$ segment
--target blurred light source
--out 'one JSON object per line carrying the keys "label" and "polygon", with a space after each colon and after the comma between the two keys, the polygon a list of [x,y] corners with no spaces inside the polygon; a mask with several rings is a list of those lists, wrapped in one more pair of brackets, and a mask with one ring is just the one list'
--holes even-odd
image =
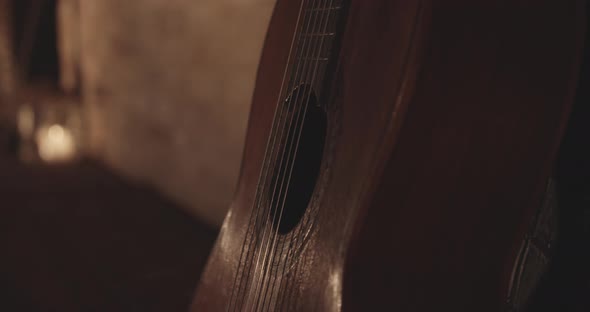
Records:
{"label": "blurred light source", "polygon": [[82,159],[84,150],[82,114],[81,106],[78,98],[74,96],[69,96],[44,85],[40,85],[30,89],[25,100],[19,105],[16,122],[19,134],[18,149],[21,162],[29,164],[34,164],[39,162],[52,163],[63,163]]}
{"label": "blurred light source", "polygon": [[39,156],[43,161],[50,163],[58,163],[70,161],[76,157],[77,151],[75,140],[71,131],[59,124],[55,124],[48,127],[43,127],[39,128],[36,135],[36,139],[38,148]]}

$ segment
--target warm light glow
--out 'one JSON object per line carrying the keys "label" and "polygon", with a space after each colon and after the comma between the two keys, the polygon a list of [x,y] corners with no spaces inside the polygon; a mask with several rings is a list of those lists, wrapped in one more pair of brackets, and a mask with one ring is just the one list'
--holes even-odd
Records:
{"label": "warm light glow", "polygon": [[37,133],[37,142],[39,154],[42,160],[53,163],[58,162],[64,162],[72,159],[75,157],[76,151],[75,141],[71,132],[67,129],[60,125],[55,124],[49,127],[41,127]]}

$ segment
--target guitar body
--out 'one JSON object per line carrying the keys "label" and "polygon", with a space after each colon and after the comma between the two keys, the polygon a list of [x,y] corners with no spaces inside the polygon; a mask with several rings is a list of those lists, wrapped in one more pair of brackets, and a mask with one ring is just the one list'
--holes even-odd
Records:
{"label": "guitar body", "polygon": [[[500,311],[505,308],[514,263],[531,218],[541,201],[568,114],[574,91],[584,22],[580,1],[472,1],[340,0],[341,18],[334,23],[336,31],[321,83],[307,82],[288,86],[289,77],[297,76],[292,54],[302,22],[301,11],[308,4],[306,0],[278,0],[268,31],[258,73],[237,192],[197,290],[191,311]],[[276,112],[293,102],[310,107],[301,127],[296,127],[295,108],[283,114]],[[303,140],[293,150],[287,132],[302,128]],[[282,175],[282,165],[296,169]],[[272,208],[275,201],[286,210]]]}

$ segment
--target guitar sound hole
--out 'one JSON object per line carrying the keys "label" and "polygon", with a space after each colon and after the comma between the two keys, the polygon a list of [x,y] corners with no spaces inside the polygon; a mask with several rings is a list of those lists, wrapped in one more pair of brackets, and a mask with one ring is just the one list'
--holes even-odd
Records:
{"label": "guitar sound hole", "polygon": [[286,234],[292,231],[300,222],[306,211],[311,199],[319,176],[327,128],[327,117],[325,112],[319,105],[317,98],[312,90],[304,85],[294,90],[284,103],[289,108],[289,112],[285,115],[286,123],[284,130],[282,142],[282,155],[279,159],[273,175],[273,182],[270,189],[272,202],[271,209],[273,220],[273,227],[278,227],[279,234]]}

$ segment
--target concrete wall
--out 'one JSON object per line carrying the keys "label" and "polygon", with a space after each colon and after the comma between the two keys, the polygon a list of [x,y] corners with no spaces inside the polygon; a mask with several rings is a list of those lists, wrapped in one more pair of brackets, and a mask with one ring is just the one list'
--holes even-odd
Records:
{"label": "concrete wall", "polygon": [[98,157],[125,174],[155,186],[185,206],[192,213],[210,223],[220,224],[231,200],[237,179],[255,74],[264,37],[275,0],[153,0],[131,1],[111,0],[89,1],[81,0],[79,4],[82,93],[87,114],[89,147]]}

